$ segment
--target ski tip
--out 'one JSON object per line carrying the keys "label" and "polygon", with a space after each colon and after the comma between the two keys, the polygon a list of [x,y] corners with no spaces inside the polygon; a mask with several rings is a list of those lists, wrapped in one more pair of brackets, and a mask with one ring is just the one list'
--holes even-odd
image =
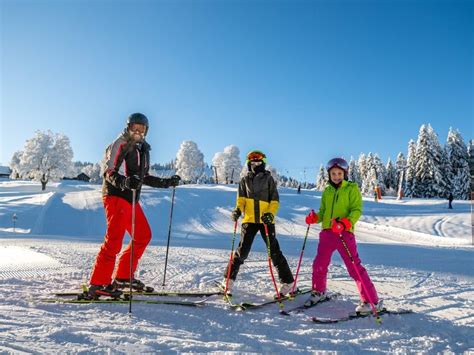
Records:
{"label": "ski tip", "polygon": [[290,316],[290,313],[284,310],[280,310],[279,312],[281,315]]}

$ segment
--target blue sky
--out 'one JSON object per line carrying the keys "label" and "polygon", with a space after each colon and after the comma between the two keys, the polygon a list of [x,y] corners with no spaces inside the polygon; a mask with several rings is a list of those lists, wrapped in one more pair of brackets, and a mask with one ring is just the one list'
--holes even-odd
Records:
{"label": "blue sky", "polygon": [[458,128],[466,141],[473,137],[473,3],[469,1],[125,1],[25,1],[1,0],[1,123],[0,162],[6,163],[38,129],[64,133],[70,137],[76,160],[95,162],[101,160],[104,148],[120,133],[129,112],[144,112],[152,122],[148,139],[152,146],[152,161],[165,163],[173,159],[182,140],[195,140],[209,163],[216,152],[231,144],[237,145],[243,153],[255,147],[266,152],[270,163],[282,173],[313,180],[320,164],[335,156],[356,157],[362,152],[377,152],[384,160],[406,150],[408,139],[416,139],[421,123],[431,123],[443,144],[450,126]]}

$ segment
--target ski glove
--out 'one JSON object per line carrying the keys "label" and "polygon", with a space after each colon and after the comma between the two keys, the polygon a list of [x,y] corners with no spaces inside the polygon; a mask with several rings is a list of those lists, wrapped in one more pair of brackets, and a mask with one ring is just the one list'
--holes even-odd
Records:
{"label": "ski glove", "polygon": [[135,190],[139,189],[141,187],[142,183],[142,182],[138,176],[134,175],[132,176],[127,176],[124,181],[124,189]]}
{"label": "ski glove", "polygon": [[305,220],[307,225],[318,223],[318,215],[315,213],[313,209],[312,209],[310,213],[307,215]]}
{"label": "ski glove", "polygon": [[178,186],[181,179],[182,178],[178,175],[173,175],[169,180],[169,186],[174,187]]}
{"label": "ski glove", "polygon": [[274,215],[271,213],[267,212],[266,214],[265,212],[261,218],[261,219],[263,223],[268,225],[273,223],[274,219]]}
{"label": "ski glove", "polygon": [[238,220],[242,213],[240,209],[238,208],[237,208],[233,210],[231,217],[234,222]]}
{"label": "ski glove", "polygon": [[334,233],[339,234],[340,234],[345,231],[349,230],[352,226],[352,224],[347,218],[343,217],[344,218],[337,218],[332,220],[332,224],[331,228]]}

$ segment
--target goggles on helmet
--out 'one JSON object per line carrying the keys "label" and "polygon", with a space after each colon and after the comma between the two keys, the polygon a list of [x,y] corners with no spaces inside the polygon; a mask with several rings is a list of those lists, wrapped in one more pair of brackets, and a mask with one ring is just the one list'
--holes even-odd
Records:
{"label": "goggles on helmet", "polygon": [[327,163],[326,168],[327,171],[335,167],[337,167],[343,170],[347,173],[349,169],[349,165],[348,165],[347,161],[341,158],[333,158]]}
{"label": "goggles on helmet", "polygon": [[247,162],[257,161],[261,161],[265,162],[266,158],[265,154],[263,152],[257,151],[252,151],[248,153],[247,158]]}

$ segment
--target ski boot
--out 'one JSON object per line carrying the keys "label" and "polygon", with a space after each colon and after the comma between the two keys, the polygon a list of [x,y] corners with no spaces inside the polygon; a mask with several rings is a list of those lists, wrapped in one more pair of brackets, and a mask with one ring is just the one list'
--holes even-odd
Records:
{"label": "ski boot", "polygon": [[327,297],[326,292],[312,291],[310,296],[304,304],[304,307],[307,308],[311,307],[320,302],[324,301]]}
{"label": "ski boot", "polygon": [[292,297],[296,294],[300,292],[299,291],[297,288],[294,293],[290,293],[293,288],[294,284],[294,282],[290,282],[292,283],[281,283],[279,290],[280,296],[281,297],[288,297],[286,296]]}
{"label": "ski boot", "polygon": [[232,297],[232,290],[234,282],[234,280],[230,279],[228,280],[228,284],[227,282],[227,278],[224,278],[220,284],[219,286],[224,292],[226,289],[226,283],[227,285],[227,291],[224,297]]}
{"label": "ski boot", "polygon": [[86,295],[84,292],[81,296],[86,299],[98,299],[102,296],[111,298],[115,299],[119,299],[123,292],[117,288],[114,284],[109,284],[111,285],[90,285],[90,286]]}
{"label": "ski boot", "polygon": [[[369,302],[360,301],[360,302],[356,308],[355,307],[355,312],[358,314],[369,314],[372,312],[372,308]],[[374,304],[374,306],[377,312],[379,312],[383,310],[384,309],[382,300],[379,300],[379,302]]]}
{"label": "ski boot", "polygon": [[[136,292],[145,293],[153,292],[155,288],[148,286],[146,286],[143,282],[139,280],[134,278],[133,280],[132,278],[132,290]],[[119,289],[129,290],[130,286],[130,279],[115,279],[114,282],[115,286]]]}

